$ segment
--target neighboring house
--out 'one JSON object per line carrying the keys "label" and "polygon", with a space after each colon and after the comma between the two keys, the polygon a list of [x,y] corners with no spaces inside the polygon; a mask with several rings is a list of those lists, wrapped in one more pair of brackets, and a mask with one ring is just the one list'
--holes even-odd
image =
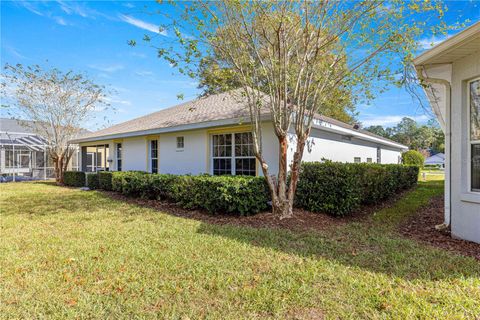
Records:
{"label": "neighboring house", "polygon": [[445,168],[445,154],[443,153],[438,153],[436,154],[431,156],[425,159],[424,165],[434,166],[438,166],[440,168]]}
{"label": "neighboring house", "polygon": [[[228,92],[194,100],[101,130],[81,137],[73,141],[81,145],[81,167],[83,171],[89,172],[101,170],[139,170],[151,172],[178,174],[196,174],[207,173],[217,175],[223,174],[242,175],[262,175],[262,171],[254,157],[248,107]],[[405,146],[336,120],[318,115],[314,122],[307,150],[304,155],[304,161],[319,161],[326,159],[335,161],[350,162],[399,163],[402,151],[408,150]],[[262,113],[265,120],[262,124],[263,138],[263,154],[269,166],[270,174],[276,174],[278,170],[278,154],[279,146],[269,115],[266,111]],[[291,134],[287,161],[291,162],[295,145],[295,137]]]}
{"label": "neighboring house", "polygon": [[446,167],[445,198],[445,224],[451,227],[452,236],[480,243],[480,21],[475,24],[418,56],[414,61],[419,77],[425,81],[428,85],[425,89],[431,105],[446,136],[446,152],[445,163]]}
{"label": "neighboring house", "polygon": [[[35,133],[33,129],[34,122],[30,121],[0,118],[0,181],[15,181],[37,179],[45,179],[54,177],[54,171],[53,164],[47,153],[47,143],[44,138]],[[69,170],[78,170],[78,152],[75,152],[69,165]]]}

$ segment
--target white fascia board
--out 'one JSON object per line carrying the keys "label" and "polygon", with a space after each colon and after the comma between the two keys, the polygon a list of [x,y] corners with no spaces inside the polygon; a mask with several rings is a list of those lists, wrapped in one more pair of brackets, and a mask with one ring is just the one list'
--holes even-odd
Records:
{"label": "white fascia board", "polygon": [[[231,125],[238,125],[248,123],[250,121],[241,121],[245,118],[234,118],[230,119],[227,119],[196,123],[165,128],[154,129],[123,133],[81,139],[76,139],[69,141],[72,143],[78,143],[93,142],[103,140],[117,139],[141,136],[192,130],[212,128],[217,127]],[[313,127],[318,129],[346,135],[351,135],[357,138],[404,150],[408,150],[407,146],[375,137],[353,130],[334,125],[328,122],[321,120],[314,120]],[[267,121],[271,119],[269,115],[262,116],[262,121]]]}
{"label": "white fascia board", "polygon": [[479,32],[480,32],[480,21],[475,23],[471,26],[444,41],[438,44],[432,48],[424,52],[417,57],[413,61],[414,65],[421,65],[428,64],[430,60],[435,58],[439,55],[443,53],[447,50],[456,46],[460,44],[465,40]]}
{"label": "white fascia board", "polygon": [[355,137],[359,139],[377,143],[399,149],[404,150],[408,150],[408,147],[404,145],[390,141],[378,137],[371,136],[355,130],[345,128],[326,122],[322,120],[317,120],[312,126],[320,130],[324,130],[345,135],[349,135]]}
{"label": "white fascia board", "polygon": [[238,125],[242,124],[249,123],[249,121],[241,121],[245,118],[235,118],[231,119],[226,119],[204,122],[176,126],[170,127],[145,130],[123,133],[105,135],[83,139],[81,138],[71,140],[70,143],[77,143],[92,142],[102,140],[106,140],[117,139],[150,135],[182,131],[187,131],[200,129],[204,129],[222,126],[231,125]]}

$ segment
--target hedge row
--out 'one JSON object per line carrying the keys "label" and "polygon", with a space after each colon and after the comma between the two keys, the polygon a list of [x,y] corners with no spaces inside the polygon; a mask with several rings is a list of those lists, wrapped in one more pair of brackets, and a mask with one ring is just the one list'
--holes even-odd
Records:
{"label": "hedge row", "polygon": [[327,162],[323,163],[313,162],[311,163],[303,163],[296,194],[296,206],[315,212],[324,212],[338,216],[346,215],[356,209],[363,204],[375,204],[381,202],[402,190],[410,188],[417,183],[419,168],[414,166],[370,164],[358,164]]}
{"label": "hedge row", "polygon": [[88,188],[92,190],[99,189],[99,173],[89,173],[87,174],[86,175],[86,183]]}
{"label": "hedge row", "polygon": [[75,187],[84,187],[86,182],[85,172],[75,171],[67,171],[65,172],[64,173],[64,183],[66,186]]}
{"label": "hedge row", "polygon": [[208,175],[192,176],[182,176],[166,174],[149,174],[141,172],[114,172],[112,176],[112,190],[119,192],[127,196],[151,199],[172,201],[187,209],[204,209],[211,213],[233,213],[243,215],[253,214],[266,209],[269,195],[264,179],[260,177],[235,176],[212,176]]}
{"label": "hedge row", "polygon": [[[126,172],[101,172],[94,174],[87,174],[87,186],[91,189],[101,189],[115,191],[130,197],[139,197],[147,199],[166,200],[174,202],[187,209],[203,209],[213,213],[231,213],[243,215],[253,214],[266,209],[270,196],[268,188],[263,177],[233,176],[212,176],[208,175],[192,176],[183,176],[164,174],[152,174],[136,171]],[[381,202],[402,190],[410,188],[417,183],[419,168],[414,166],[370,164],[353,164],[329,162],[303,163],[297,189],[295,206],[314,212],[323,212],[338,216],[346,215],[363,204],[375,204]],[[81,172],[66,172],[64,184],[77,187],[85,185],[85,174]]]}

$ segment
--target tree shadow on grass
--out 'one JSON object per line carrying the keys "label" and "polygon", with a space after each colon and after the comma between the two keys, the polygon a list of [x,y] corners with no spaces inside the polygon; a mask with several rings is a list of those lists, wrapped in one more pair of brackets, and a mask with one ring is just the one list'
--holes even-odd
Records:
{"label": "tree shadow on grass", "polygon": [[100,208],[108,208],[109,200],[94,193],[85,194],[82,192],[65,192],[67,193],[41,194],[19,194],[6,197],[2,199],[2,205],[1,215],[7,215],[26,214],[42,216],[51,215],[68,212],[74,214],[73,213],[94,211]]}
{"label": "tree shadow on grass", "polygon": [[202,223],[196,232],[203,234],[225,237],[237,241],[302,257],[316,259],[325,259],[348,266],[385,274],[409,280],[417,279],[430,280],[452,279],[464,277],[480,277],[480,264],[474,258],[468,258],[430,247],[391,234],[373,231],[368,231],[369,227],[362,223],[354,223],[331,230],[318,232],[299,232],[277,229],[214,225],[207,223]]}

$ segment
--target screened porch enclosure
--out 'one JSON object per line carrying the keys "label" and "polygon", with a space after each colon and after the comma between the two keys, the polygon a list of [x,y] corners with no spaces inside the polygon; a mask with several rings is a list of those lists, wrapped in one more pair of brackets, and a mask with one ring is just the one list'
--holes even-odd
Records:
{"label": "screened porch enclosure", "polygon": [[110,171],[110,161],[109,159],[110,155],[109,144],[99,145],[92,146],[82,147],[82,164],[82,171],[85,172]]}
{"label": "screened porch enclosure", "polygon": [[41,138],[35,135],[29,135],[5,134],[0,141],[0,174],[5,181],[27,180],[36,179],[47,179],[53,177],[53,166],[48,160],[45,141]]}

